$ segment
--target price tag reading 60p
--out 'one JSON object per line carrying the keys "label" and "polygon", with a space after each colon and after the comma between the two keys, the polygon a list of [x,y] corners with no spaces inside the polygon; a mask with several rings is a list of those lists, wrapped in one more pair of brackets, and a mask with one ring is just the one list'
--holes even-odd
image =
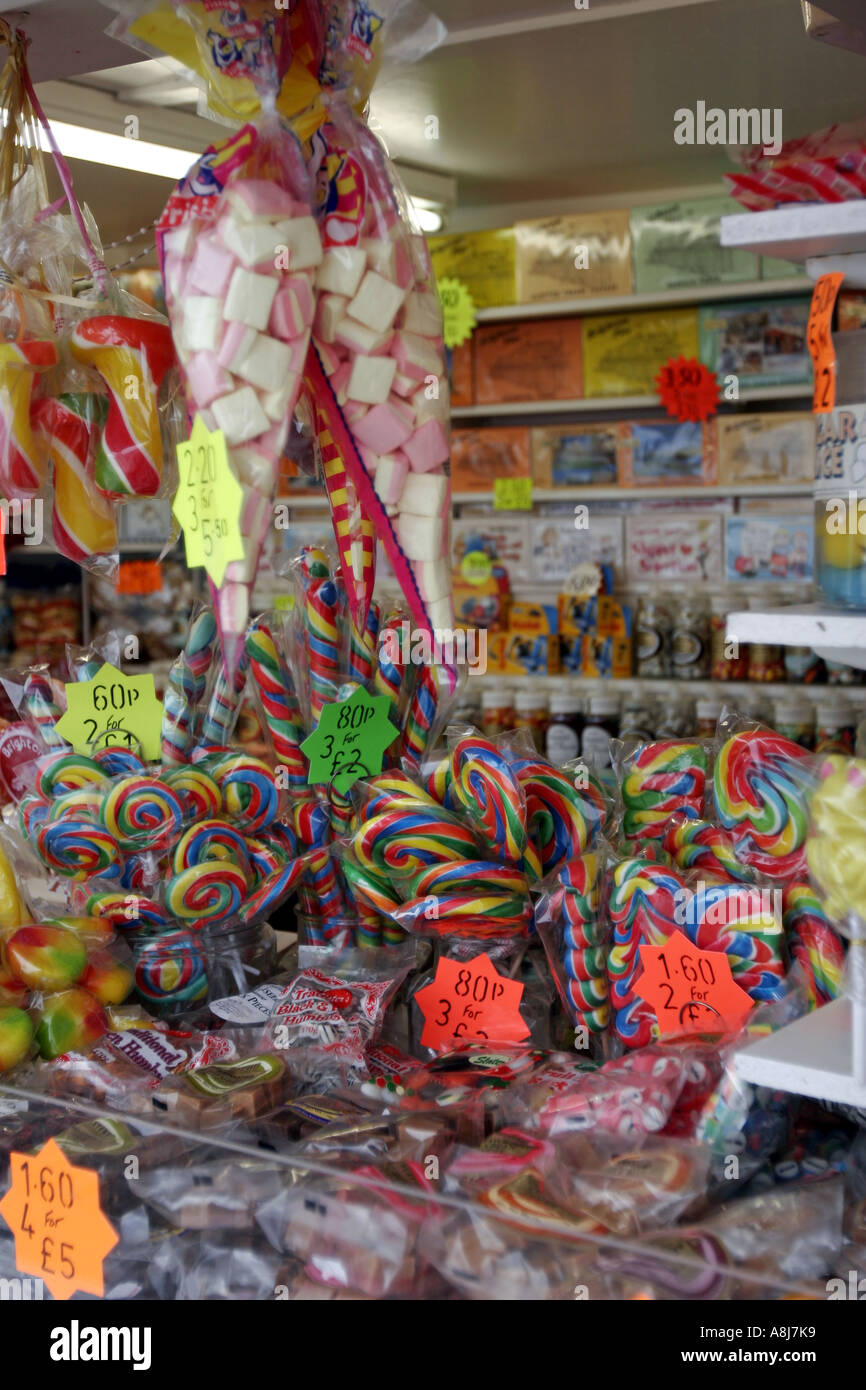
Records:
{"label": "price tag reading 60p", "polygon": [[80,1290],[100,1297],[104,1296],[103,1261],[119,1238],[101,1210],[98,1173],[72,1164],[54,1140],[50,1138],[37,1154],[10,1153],[11,1186],[0,1204],[0,1213],[13,1232],[15,1244],[15,1264],[19,1272],[42,1279],[55,1299],[64,1300]]}
{"label": "price tag reading 60p", "polygon": [[173,502],[174,515],[183,527],[188,567],[203,566],[216,587],[222,584],[228,563],[244,558],[243,541],[240,530],[240,519],[243,496],[242,489],[231,468],[223,431],[209,432],[197,413],[189,441],[178,446],[179,486]]}
{"label": "price tag reading 60p", "polygon": [[300,746],[309,761],[308,781],[311,785],[332,784],[338,792],[344,793],[358,780],[381,772],[385,752],[397,736],[397,731],[388,717],[389,700],[387,696],[371,696],[359,685],[348,700],[324,706],[318,727]]}
{"label": "price tag reading 60p", "polygon": [[105,663],[92,681],[68,683],[65,687],[67,710],[57,722],[57,730],[79,753],[86,754],[107,747],[140,748],[146,760],[155,761],[160,758],[162,706],[156,695],[153,674],[128,676],[109,663]]}

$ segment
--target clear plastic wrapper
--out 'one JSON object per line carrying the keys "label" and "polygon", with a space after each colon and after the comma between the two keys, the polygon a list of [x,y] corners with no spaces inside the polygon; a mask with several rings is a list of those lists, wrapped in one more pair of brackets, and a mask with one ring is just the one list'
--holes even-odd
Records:
{"label": "clear plastic wrapper", "polygon": [[703,814],[709,762],[707,747],[698,740],[662,740],[646,743],[635,740],[612,740],[611,750],[614,766],[620,783],[623,806],[622,832],[627,840],[662,839],[669,818],[676,813],[696,818]]}

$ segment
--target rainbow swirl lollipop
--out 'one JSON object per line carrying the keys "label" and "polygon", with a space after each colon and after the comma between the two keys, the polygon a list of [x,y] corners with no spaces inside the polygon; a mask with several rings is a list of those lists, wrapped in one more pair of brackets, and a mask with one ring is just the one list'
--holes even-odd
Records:
{"label": "rainbow swirl lollipop", "polygon": [[267,764],[258,759],[239,754],[213,760],[209,767],[222,793],[224,813],[238,823],[248,834],[254,834],[271,824],[280,812],[280,798],[273,771]]}
{"label": "rainbow swirl lollipop", "polygon": [[750,883],[755,880],[755,870],[738,860],[733,839],[727,831],[702,819],[693,819],[679,813],[669,819],[662,842],[665,851],[674,857],[677,868],[708,873],[726,880]]}
{"label": "rainbow swirl lollipop", "polygon": [[224,920],[238,913],[247,891],[248,879],[242,868],[235,863],[223,859],[192,865],[169,878],[166,890],[166,906],[172,915],[195,926]]}
{"label": "rainbow swirl lollipop", "polygon": [[628,1048],[644,1047],[658,1036],[658,1026],[653,1008],[635,994],[635,986],[642,972],[639,951],[641,945],[661,945],[683,921],[683,915],[691,894],[683,878],[673,869],[639,858],[622,860],[614,866],[608,904],[608,914],[613,930],[607,961],[614,1035]]}
{"label": "rainbow swirl lollipop", "polygon": [[235,827],[220,819],[208,819],[190,827],[181,837],[175,847],[172,858],[173,873],[178,873],[189,867],[215,861],[228,862],[237,866],[243,871],[245,879],[251,878],[245,837]]}
{"label": "rainbow swirl lollipop", "polygon": [[799,964],[805,977],[811,1001],[816,1007],[841,997],[843,989],[844,962],[845,958],[843,943],[821,906],[816,893],[807,882],[788,884],[783,891],[783,923],[791,958]]}
{"label": "rainbow swirl lollipop", "polygon": [[198,944],[189,932],[168,932],[152,939],[140,942],[137,948],[134,975],[134,982],[137,993],[149,1004],[160,1008],[181,1003],[190,1004],[203,999],[207,995],[208,984],[205,961]]}
{"label": "rainbow swirl lollipop", "polygon": [[38,826],[35,838],[35,848],[42,862],[50,869],[65,877],[80,881],[90,877],[105,875],[119,863],[120,853],[118,843],[110,831],[87,820],[69,818],[56,822],[45,822]]}
{"label": "rainbow swirl lollipop", "polygon": [[171,788],[159,779],[134,775],[118,780],[106,797],[101,809],[102,823],[123,849],[147,848],[156,852],[166,849],[172,845],[182,829],[184,821],[184,810],[180,798]]}
{"label": "rainbow swirl lollipop", "polygon": [[754,1000],[768,1000],[781,997],[781,984],[786,973],[783,926],[774,909],[774,890],[761,890],[755,887],[728,883],[707,886],[699,889],[687,903],[684,929],[690,940],[702,950],[724,952],[729,956],[733,978]]}
{"label": "rainbow swirl lollipop", "polygon": [[353,839],[354,854],[362,866],[379,874],[404,873],[412,874],[425,865],[477,858],[477,845],[473,833],[448,813],[433,806],[421,806],[417,810],[409,807],[399,807],[370,818],[360,826]]}
{"label": "rainbow swirl lollipop", "polygon": [[222,806],[222,795],[218,784],[209,774],[199,767],[184,765],[176,767],[164,769],[161,779],[180,799],[185,815],[193,819],[217,816]]}
{"label": "rainbow swirl lollipop", "polygon": [[400,906],[402,899],[392,885],[389,877],[360,864],[350,855],[342,860],[341,867],[344,876],[353,893],[373,911],[386,916],[391,915],[394,909]]}
{"label": "rainbow swirl lollipop", "polygon": [[723,745],[717,757],[714,770],[714,797],[717,815],[723,826],[732,831],[739,859],[761,872],[776,879],[802,876],[805,866],[805,845],[808,827],[808,801],[813,783],[807,750],[772,731],[756,729],[735,733]]}
{"label": "rainbow swirl lollipop", "polygon": [[104,767],[95,759],[71,752],[55,752],[40,758],[37,765],[36,790],[41,797],[51,799],[63,793],[79,790],[83,788],[106,785],[107,777]]}
{"label": "rainbow swirl lollipop", "polygon": [[528,759],[516,762],[511,766],[525,795],[526,821],[531,839],[540,857],[543,874],[551,872],[565,861],[580,856],[592,841],[600,825],[600,817],[597,807],[577,791],[569,777],[544,761]]}
{"label": "rainbow swirl lollipop", "polygon": [[497,858],[519,865],[527,847],[526,812],[524,796],[515,772],[493,743],[478,736],[472,735],[457,740],[452,750],[452,790],[458,804],[477,827]]}
{"label": "rainbow swirl lollipop", "polygon": [[562,922],[562,963],[566,976],[566,998],[576,1025],[584,1025],[592,1032],[603,1032],[609,1023],[610,1013],[608,1001],[609,991],[606,969],[606,952],[602,945],[602,931],[599,919],[603,862],[599,853],[588,853],[560,866],[557,876],[557,886],[552,893],[550,906],[554,921]]}
{"label": "rainbow swirl lollipop", "polygon": [[695,741],[669,740],[642,744],[628,760],[628,770],[620,783],[623,805],[623,833],[627,839],[662,838],[668,817],[677,812],[697,817],[702,813],[707,770],[707,754],[704,745]]}
{"label": "rainbow swirl lollipop", "polygon": [[128,934],[140,931],[143,927],[160,927],[168,924],[169,918],[164,908],[154,900],[135,892],[102,891],[88,896],[84,909],[93,918],[104,918],[113,928]]}

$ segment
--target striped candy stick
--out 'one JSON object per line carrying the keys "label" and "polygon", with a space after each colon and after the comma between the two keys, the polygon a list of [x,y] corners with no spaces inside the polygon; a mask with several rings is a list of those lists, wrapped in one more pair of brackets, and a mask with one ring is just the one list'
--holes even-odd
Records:
{"label": "striped candy stick", "polygon": [[369,609],[363,632],[352,622],[350,630],[349,674],[356,681],[365,684],[372,678],[375,660],[376,644],[380,621],[380,606],[374,602]]}
{"label": "striped candy stick", "polygon": [[305,602],[305,623],[307,642],[307,653],[310,671],[310,695],[311,721],[314,728],[318,725],[324,707],[333,700],[339,673],[339,641],[338,618],[340,606],[340,595],[336,584],[332,579],[314,578],[308,586]]}
{"label": "striped candy stick", "polygon": [[46,746],[50,748],[64,748],[69,745],[57,731],[56,724],[63,715],[54,698],[54,691],[48,675],[48,667],[33,669],[26,675],[22,705],[24,712],[41,737]]}
{"label": "striped candy stick", "polygon": [[195,739],[198,706],[205,693],[217,632],[215,617],[211,609],[203,608],[192,616],[185,646],[171,667],[164,697],[161,739],[163,762],[174,765],[186,763],[189,759]]}
{"label": "striped candy stick", "polygon": [[419,670],[405,720],[403,749],[404,755],[414,766],[420,767],[430,743],[437,713],[439,698],[439,685],[432,667],[423,666]]}
{"label": "striped candy stick", "polygon": [[253,681],[260,698],[264,719],[270,735],[275,756],[287,770],[289,788],[297,790],[307,787],[308,765],[300,747],[304,737],[303,723],[290,672],[271,630],[263,619],[258,619],[249,629],[246,639],[246,649]]}
{"label": "striped candy stick", "polygon": [[230,680],[224,663],[217,676],[202,723],[200,742],[206,745],[228,746],[237,720],[246,681],[249,661],[245,648],[240,653],[234,675]]}

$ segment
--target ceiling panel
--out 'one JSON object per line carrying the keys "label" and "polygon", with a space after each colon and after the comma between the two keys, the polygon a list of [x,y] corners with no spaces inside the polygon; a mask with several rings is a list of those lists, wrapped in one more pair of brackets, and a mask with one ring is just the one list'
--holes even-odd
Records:
{"label": "ceiling panel", "polygon": [[0,0],[0,13],[11,23],[19,24],[31,38],[29,61],[31,73],[35,81],[57,79],[112,66],[135,62],[139,55],[127,45],[109,37],[104,32],[113,15],[97,0],[32,0],[26,5],[11,5]]}
{"label": "ceiling panel", "polygon": [[[375,90],[372,105],[394,157],[457,176],[461,205],[592,196],[710,182],[731,167],[723,148],[677,146],[673,139],[673,111],[703,99],[708,105],[782,108],[784,136],[792,136],[861,115],[864,62],[854,55],[805,38],[798,0],[730,0],[724,4],[700,4],[598,23],[532,31],[477,44],[447,46]],[[488,0],[432,0],[441,17],[490,15]],[[425,116],[439,117],[439,140],[426,139]]]}

